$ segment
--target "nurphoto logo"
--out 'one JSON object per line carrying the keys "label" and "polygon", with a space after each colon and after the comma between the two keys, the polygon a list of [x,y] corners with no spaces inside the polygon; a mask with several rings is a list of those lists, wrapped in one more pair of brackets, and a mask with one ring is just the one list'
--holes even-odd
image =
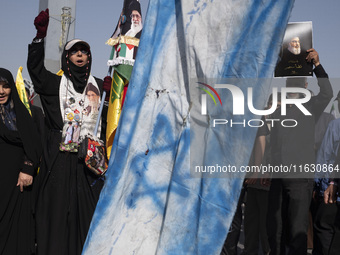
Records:
{"label": "nurphoto logo", "polygon": [[[303,104],[307,103],[311,99],[311,95],[310,91],[304,88],[294,87],[284,87],[280,88],[281,96],[281,100],[278,99],[278,88],[274,87],[272,89],[272,106],[268,109],[255,109],[253,101],[253,87],[247,87],[247,105],[250,112],[255,115],[267,116],[273,113],[277,108],[279,101],[281,102],[281,115],[285,117],[286,113],[287,105],[295,105],[304,115],[308,116],[312,114],[307,110]],[[245,115],[245,97],[243,91],[237,86],[230,84],[215,84],[215,88],[205,83],[197,82],[198,83],[206,87],[207,88],[198,88],[206,93],[201,94],[201,114],[206,116],[208,111],[207,102],[207,94],[211,97],[214,102],[215,106],[218,105],[212,93],[207,89],[210,89],[217,97],[221,106],[223,106],[221,96],[217,93],[216,89],[228,89],[232,96],[232,111],[233,115]],[[217,125],[225,125],[229,123],[232,126],[237,124],[238,125],[246,126],[246,124],[251,127],[259,127],[264,125],[264,121],[258,119],[244,120],[240,122],[236,122],[231,119],[222,119],[213,119],[213,128]],[[275,121],[280,121],[282,126],[287,127],[294,127],[298,124],[296,120],[292,119],[285,119],[281,120],[277,119],[268,119],[267,117],[266,121],[271,123],[273,127]],[[305,95],[300,98],[290,98],[288,95],[297,93]],[[253,124],[256,122],[260,124]]]}

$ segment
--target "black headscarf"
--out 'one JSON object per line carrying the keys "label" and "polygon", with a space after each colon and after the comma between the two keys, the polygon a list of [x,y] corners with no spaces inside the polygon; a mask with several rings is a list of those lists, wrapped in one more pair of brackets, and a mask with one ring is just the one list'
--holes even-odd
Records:
{"label": "black headscarf", "polygon": [[[88,48],[88,63],[82,67],[79,67],[72,63],[73,62],[69,60],[69,57],[68,50],[65,49],[67,44],[77,39],[73,39],[65,44],[64,50],[62,54],[61,61],[61,65],[63,72],[64,70],[64,75],[72,81],[74,88],[78,93],[82,93],[84,90],[87,84],[89,77],[91,69],[91,66],[92,60],[90,48]],[[73,45],[81,44],[83,44],[80,42]]]}
{"label": "black headscarf", "polygon": [[11,88],[11,92],[9,100],[12,100],[16,117],[16,125],[17,131],[8,129],[0,118],[0,135],[6,142],[16,144],[22,144],[27,159],[33,163],[33,168],[36,168],[39,163],[42,149],[39,135],[35,124],[33,119],[24,105],[21,101],[18,94],[11,72],[4,68],[0,68],[0,76],[7,80],[8,84]]}

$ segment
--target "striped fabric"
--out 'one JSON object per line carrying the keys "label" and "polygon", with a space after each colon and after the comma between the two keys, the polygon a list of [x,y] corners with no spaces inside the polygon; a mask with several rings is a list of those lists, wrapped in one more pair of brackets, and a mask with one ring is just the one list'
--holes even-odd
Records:
{"label": "striped fabric", "polygon": [[[183,1],[150,0],[137,57],[130,81],[129,90],[114,141],[106,182],[100,197],[83,251],[84,255],[99,254],[219,254],[221,250],[231,223],[244,177],[242,173],[238,178],[194,178],[191,174],[192,169],[191,146],[197,142],[200,146],[202,162],[223,156],[231,164],[236,166],[247,165],[256,133],[254,128],[223,129],[217,133],[208,125],[201,125],[198,130],[191,128],[212,113],[212,109],[223,107],[225,111],[231,104],[221,95],[223,105],[208,108],[208,115],[203,116],[199,113],[202,90],[198,89],[197,80],[206,81],[210,79],[237,78],[256,78],[252,85],[254,92],[254,104],[259,108],[264,106],[269,94],[273,74],[285,29],[294,1],[252,0],[209,0]],[[251,112],[247,111],[243,118],[253,118]],[[243,87],[249,86],[248,79],[244,79]],[[257,78],[265,79],[269,82],[260,82]],[[233,118],[232,114],[224,118]]]}

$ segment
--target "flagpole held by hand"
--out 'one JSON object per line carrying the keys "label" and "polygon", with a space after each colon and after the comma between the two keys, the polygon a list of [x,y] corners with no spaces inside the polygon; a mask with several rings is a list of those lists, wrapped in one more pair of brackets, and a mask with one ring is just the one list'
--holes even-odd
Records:
{"label": "flagpole held by hand", "polygon": [[104,78],[103,87],[103,91],[102,98],[99,110],[99,114],[97,120],[95,128],[93,135],[96,136],[98,129],[100,121],[100,119],[103,108],[106,98],[107,93],[109,96],[110,94],[111,87],[112,81],[111,75],[112,69],[112,67],[110,66],[106,77]]}

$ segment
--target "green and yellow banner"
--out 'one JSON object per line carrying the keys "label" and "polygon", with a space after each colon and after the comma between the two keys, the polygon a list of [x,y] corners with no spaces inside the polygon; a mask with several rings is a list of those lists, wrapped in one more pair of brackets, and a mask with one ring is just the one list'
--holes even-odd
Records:
{"label": "green and yellow banner", "polygon": [[122,12],[120,16],[115,30],[106,44],[112,46],[112,49],[110,59],[108,63],[110,67],[110,76],[111,74],[111,68],[114,69],[111,87],[107,119],[106,143],[108,159],[110,158],[112,146],[123,105],[123,99],[127,86],[129,82],[133,68],[138,48],[143,25],[142,24],[142,19],[140,3],[136,0],[124,0]]}
{"label": "green and yellow banner", "polygon": [[109,159],[110,157],[113,141],[120,117],[122,109],[122,102],[124,90],[124,86],[128,84],[129,81],[122,76],[115,70],[113,74],[113,77],[111,87],[109,103],[107,119],[106,141],[107,151],[107,155]]}

